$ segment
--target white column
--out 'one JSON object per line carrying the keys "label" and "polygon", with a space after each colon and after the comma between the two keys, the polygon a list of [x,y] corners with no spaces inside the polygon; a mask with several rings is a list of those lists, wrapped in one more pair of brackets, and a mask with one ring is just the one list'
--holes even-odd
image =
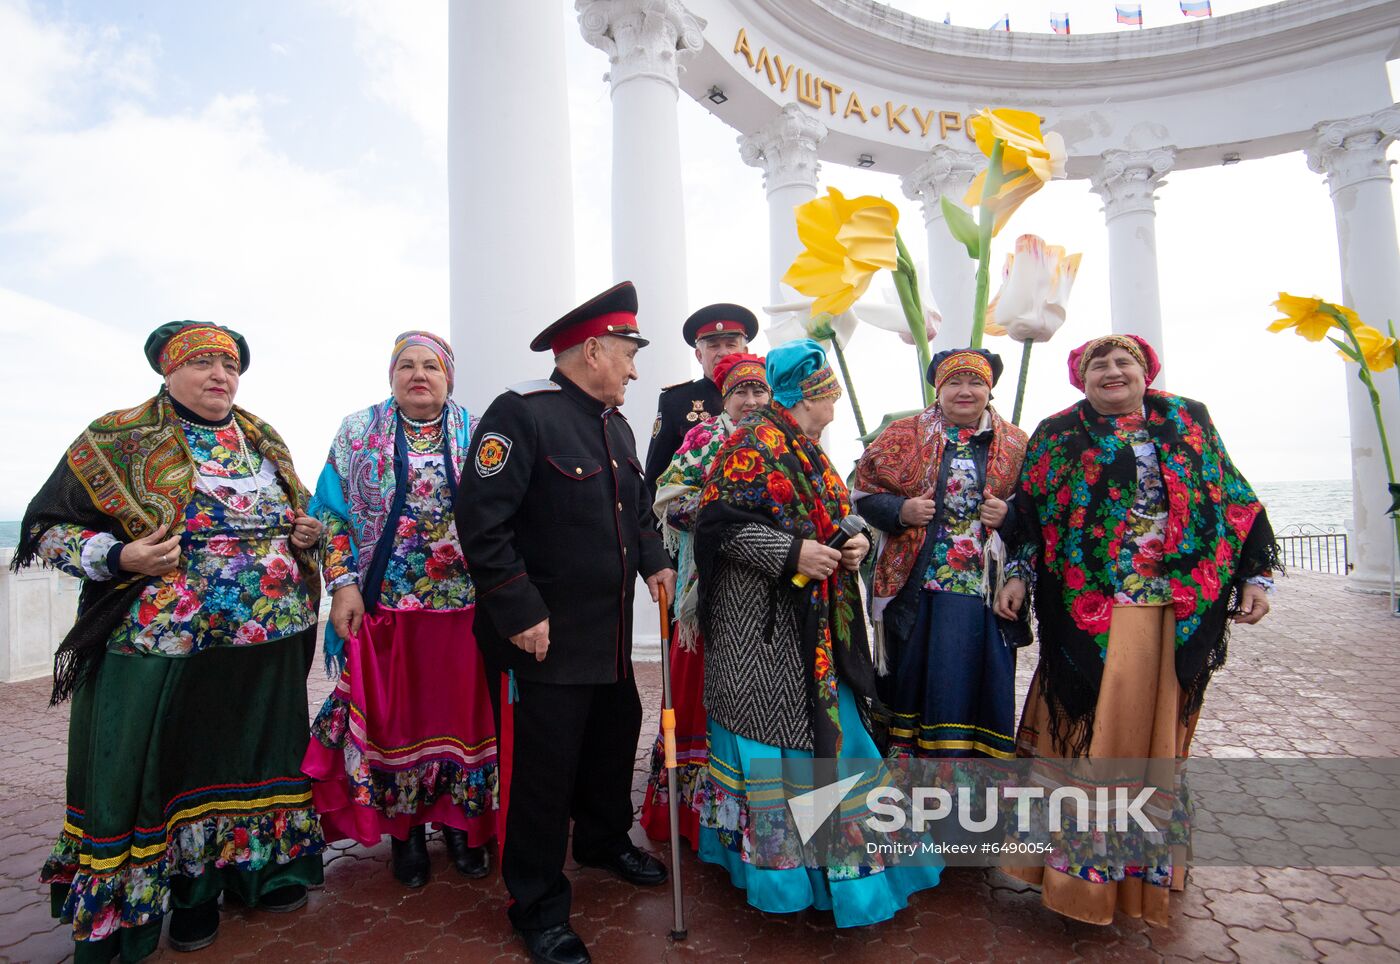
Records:
{"label": "white column", "polygon": [[1164,370],[1154,387],[1165,388],[1166,378],[1155,231],[1155,191],[1175,162],[1175,147],[1161,147],[1142,151],[1112,150],[1104,153],[1099,167],[1091,176],[1092,190],[1103,199],[1109,238],[1110,290],[1112,329],[1115,333],[1140,335],[1153,345],[1163,360]]}
{"label": "white column", "polygon": [[[680,59],[704,48],[704,21],[690,14],[679,0],[574,0],[584,40],[608,54],[613,111],[612,196],[613,281],[630,280],[638,287],[639,327],[651,344],[637,355],[638,380],[629,387],[624,408],[638,438],[639,453],[644,456],[661,387],[694,376],[694,355],[682,338],[682,326],[692,307],[688,304],[684,215],[677,109]],[[640,585],[634,602],[634,643],[638,649],[658,649],[661,644],[656,608]]]}
{"label": "white column", "polygon": [[[940,200],[944,195],[960,205],[973,179],[985,166],[986,160],[980,153],[961,151],[938,144],[921,164],[901,179],[905,196],[921,202],[926,228],[928,259],[928,285],[943,319],[937,342],[938,348],[966,346],[970,340],[973,322],[972,315],[975,298],[976,263],[968,257],[966,248],[950,234],[943,215]],[[993,295],[998,283],[993,280]]]}
{"label": "white column", "polygon": [[575,0],[583,38],[609,55],[613,112],[612,197],[613,281],[632,280],[638,289],[640,329],[652,342],[638,357],[639,380],[628,389],[625,410],[637,433],[643,451],[661,387],[692,376],[693,353],[684,342],[680,330],[692,307],[688,304],[684,212],[677,112],[680,60],[703,48],[703,21],[689,13],[679,0]]}
{"label": "white column", "polygon": [[[576,303],[568,100],[564,63],[564,22],[553,0],[519,0],[508,5],[492,3],[453,3],[449,5],[448,169],[450,237],[451,338],[456,350],[456,398],[477,414],[510,383],[547,376],[549,362],[527,349],[532,336]],[[405,320],[385,336],[413,325]]]}
{"label": "white column", "polygon": [[758,131],[738,137],[742,160],[747,164],[762,169],[769,208],[769,230],[770,304],[790,301],[795,294],[779,281],[802,248],[797,235],[794,209],[817,195],[817,177],[820,167],[816,151],[828,132],[826,126],[793,102],[784,106],[777,115]]}
{"label": "white column", "polygon": [[[1364,322],[1385,332],[1388,319],[1400,322],[1400,257],[1386,148],[1400,133],[1400,104],[1369,115],[1318,124],[1306,152],[1310,169],[1325,175],[1333,199],[1340,255],[1343,303],[1355,310]],[[1382,451],[1367,393],[1355,377],[1354,366],[1346,365],[1352,461],[1354,538],[1349,554],[1354,566],[1347,588],[1365,592],[1385,591],[1391,577],[1392,525],[1384,513],[1390,503]],[[1376,378],[1392,448],[1400,441],[1400,396],[1393,371],[1387,371]]]}

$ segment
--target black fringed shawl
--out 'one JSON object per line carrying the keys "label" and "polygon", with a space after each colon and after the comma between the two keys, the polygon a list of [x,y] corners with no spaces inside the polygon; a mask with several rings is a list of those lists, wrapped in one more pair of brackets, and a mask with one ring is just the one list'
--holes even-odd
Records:
{"label": "black fringed shawl", "polygon": [[[1076,756],[1087,753],[1102,675],[1115,587],[1112,566],[1136,489],[1136,462],[1132,448],[1115,439],[1112,422],[1083,401],[1041,422],[1028,443],[1017,499],[1012,501],[1019,542],[1035,547],[1037,580],[1033,597],[1041,650],[1040,676],[1056,747]],[[1148,433],[1156,447],[1169,506],[1162,572],[1171,579],[1176,620],[1176,671],[1183,693],[1183,719],[1199,710],[1211,675],[1226,661],[1231,616],[1237,615],[1243,585],[1248,578],[1281,568],[1272,528],[1255,493],[1230,460],[1203,403],[1149,389],[1144,400]]]}
{"label": "black fringed shawl", "polygon": [[[168,522],[171,534],[182,531],[185,509],[193,495],[196,469],[169,396],[164,390],[135,408],[110,413],[95,420],[73,443],[26,510],[12,569],[16,571],[37,561],[40,539],[50,527],[65,523],[112,535],[125,542],[140,538]],[[83,580],[76,621],[56,652],[51,704],[63,702],[100,665],[108,640],[152,578],[128,573],[106,581]],[[295,472],[291,456],[280,436],[266,423],[236,406],[232,411],[251,446],[273,462],[293,510],[302,515],[310,499]],[[319,566],[313,552],[291,548],[311,593],[313,607],[319,596]]]}

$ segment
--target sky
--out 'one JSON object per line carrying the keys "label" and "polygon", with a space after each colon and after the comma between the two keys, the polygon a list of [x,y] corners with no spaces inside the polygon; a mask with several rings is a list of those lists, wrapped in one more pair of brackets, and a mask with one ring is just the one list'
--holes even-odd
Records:
{"label": "sky", "polygon": [[[228,323],[248,336],[254,358],[237,400],[286,435],[304,479],[314,479],[339,418],[387,395],[387,355],[394,333],[414,326],[448,332],[446,0],[103,0],[0,0],[0,386],[0,441],[6,453],[0,519],[16,519],[83,425],[102,412],[137,404],[158,387],[140,352],[146,333],[167,319],[196,318]],[[1344,477],[1348,450],[1342,363],[1318,345],[1264,333],[1278,290],[1341,299],[1332,206],[1322,181],[1294,154],[1229,167],[1170,174],[1159,194],[1157,225],[1169,387],[1207,402],[1245,475],[1259,481]],[[760,309],[767,294],[767,210],[759,171],[742,164],[732,131],[682,94],[679,105],[691,302],[737,301]],[[1032,357],[1027,423],[1075,400],[1062,369],[1070,347],[1108,328],[1108,253],[1100,203],[1082,180],[1052,183],[1022,208],[993,255],[998,264],[1018,233],[1031,232],[1085,255],[1064,328]],[[610,108],[604,55],[581,40],[571,0],[555,0],[564,19],[576,237],[576,288],[580,299],[609,285]],[[855,385],[868,416],[918,404],[912,352],[892,334],[867,328],[849,346]],[[1109,2],[1000,3],[904,0],[896,5],[932,19],[983,28],[1006,7],[1014,29],[1049,32],[1048,11],[1069,12],[1075,33],[1114,28]],[[925,247],[922,216],[892,176],[826,164],[822,184],[894,200],[916,261]],[[844,403],[831,435],[838,464],[855,455],[853,424]],[[1181,21],[1174,1],[1144,0],[1148,26]],[[634,425],[650,425],[653,399],[632,399],[626,408]],[[1014,373],[1017,348],[991,340]],[[1218,15],[1260,4],[1219,0]],[[1014,374],[996,392],[1009,411]]]}

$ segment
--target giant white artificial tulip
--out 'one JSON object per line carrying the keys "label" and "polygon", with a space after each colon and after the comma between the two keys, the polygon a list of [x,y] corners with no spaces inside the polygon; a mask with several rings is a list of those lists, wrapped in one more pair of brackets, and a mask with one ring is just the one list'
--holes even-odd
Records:
{"label": "giant white artificial tulip", "polygon": [[1018,342],[1047,342],[1065,322],[1067,304],[1082,254],[1067,255],[1064,247],[1046,244],[1039,236],[1027,234],[1017,238],[1014,254],[1008,256],[1002,287],[987,309],[988,325],[995,323],[997,330],[989,329],[988,334],[1007,334]]}
{"label": "giant white artificial tulip", "polygon": [[1001,290],[988,306],[985,319],[987,334],[1009,336],[1022,344],[1022,357],[1012,421],[1019,423],[1027,379],[1030,350],[1033,343],[1048,341],[1065,322],[1067,304],[1082,254],[1067,255],[1063,246],[1048,245],[1039,237],[1027,234],[1017,238],[1014,254],[1008,256]]}

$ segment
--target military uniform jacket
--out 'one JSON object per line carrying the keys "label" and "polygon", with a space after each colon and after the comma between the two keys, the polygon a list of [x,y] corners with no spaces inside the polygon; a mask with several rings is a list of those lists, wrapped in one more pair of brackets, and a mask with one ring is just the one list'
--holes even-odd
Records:
{"label": "military uniform jacket", "polygon": [[[479,421],[456,501],[457,531],[477,592],[476,638],[490,664],[514,670],[521,678],[549,683],[610,684],[631,672],[632,606],[638,572],[647,577],[671,565],[660,538],[651,525],[652,513],[631,428],[619,412],[592,397],[555,370],[549,382],[538,382],[498,395]],[[543,662],[512,644],[510,637],[548,618],[550,646]]]}
{"label": "military uniform jacket", "polygon": [[722,411],[722,397],[718,388],[710,378],[702,378],[668,387],[659,395],[658,410],[647,455],[645,478],[649,494],[654,500],[657,478],[667,467],[691,428]]}

